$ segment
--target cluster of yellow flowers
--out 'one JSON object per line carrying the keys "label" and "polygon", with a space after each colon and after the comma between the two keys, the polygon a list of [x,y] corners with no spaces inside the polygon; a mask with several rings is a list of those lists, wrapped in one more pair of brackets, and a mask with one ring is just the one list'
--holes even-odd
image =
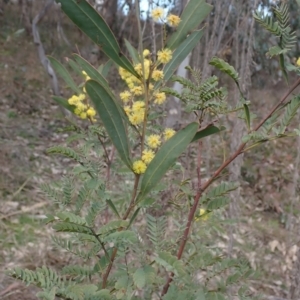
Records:
{"label": "cluster of yellow flowers", "polygon": [[[156,8],[151,11],[151,15],[154,21],[164,21],[164,17],[165,13],[163,8],[159,7]],[[166,21],[168,24],[169,25],[173,27],[177,27],[179,24],[181,20],[179,19],[181,18],[176,15],[170,14],[166,17]]]}
{"label": "cluster of yellow flowers", "polygon": [[[120,93],[120,97],[124,105],[124,109],[131,123],[136,126],[142,124],[144,120],[145,116],[145,105],[144,101],[139,100],[135,101],[135,97],[143,96],[144,92],[143,75],[147,81],[150,79],[155,82],[163,79],[164,75],[163,71],[156,68],[161,64],[165,64],[169,62],[172,58],[172,51],[169,49],[165,49],[158,52],[158,59],[156,64],[153,63],[149,57],[150,52],[147,48],[143,52],[143,65],[140,63],[135,64],[134,69],[139,74],[140,78],[136,77],[126,70],[120,67],[119,69],[119,73],[121,77],[126,83],[129,90],[126,90]],[[151,95],[151,99],[154,103],[159,105],[164,103],[166,99],[165,93],[157,91]],[[153,91],[154,87],[153,83],[149,82],[149,90]]]}
{"label": "cluster of yellow flowers", "polygon": [[[88,118],[93,121],[97,121],[95,119],[96,112],[94,108],[90,106],[87,100],[85,88],[83,88],[83,93],[82,93],[78,95],[74,95],[68,99],[68,103],[75,106],[76,107],[74,111],[74,113],[80,117],[82,119],[86,119]],[[85,77],[85,81],[89,80],[90,78],[84,70],[82,73]]]}
{"label": "cluster of yellow flowers", "polygon": [[[154,82],[163,80],[164,76],[163,70],[159,69],[160,66],[168,63],[172,58],[172,51],[166,48],[157,52],[157,61],[153,62],[150,57],[150,52],[147,48],[143,52],[143,56],[142,63],[138,63],[133,66],[139,77],[139,78],[133,75],[123,68],[119,68],[119,73],[122,79],[126,82],[128,89],[120,93],[120,97],[124,105],[124,110],[127,115],[129,120],[132,125],[137,126],[141,125],[145,119],[145,114],[147,114],[145,101],[134,98],[144,96],[144,79],[148,81],[150,94],[149,101],[147,108],[153,103],[159,105],[163,104],[166,100],[166,94],[163,92],[158,90],[154,91]],[[163,139],[165,141],[169,139],[176,133],[172,128],[166,128],[162,134],[151,134],[145,138],[145,143],[147,148],[143,150],[141,158],[133,163],[133,171],[137,174],[142,174],[147,170],[147,165],[151,162],[155,155],[155,153],[161,144]],[[153,10],[151,14],[154,21],[164,21],[164,10],[159,7]],[[166,21],[170,26],[177,27],[180,22],[180,17],[170,14],[166,17]]]}
{"label": "cluster of yellow flowers", "polygon": [[[133,171],[137,174],[142,174],[146,171],[147,165],[151,162],[155,155],[154,151],[158,149],[162,142],[162,138],[160,135],[156,134],[150,134],[146,139],[146,144],[148,145],[148,149],[143,150],[141,159],[134,162],[133,165]],[[165,141],[169,139],[176,133],[173,129],[169,128],[166,128],[163,133],[163,138]]]}
{"label": "cluster of yellow flowers", "polygon": [[[132,125],[137,126],[144,122],[146,111],[145,102],[142,100],[135,100],[135,97],[141,97],[144,93],[143,76],[147,80],[151,79],[155,82],[163,79],[164,75],[162,70],[157,69],[157,66],[168,63],[172,57],[172,51],[168,49],[165,49],[158,52],[158,57],[156,65],[149,59],[150,52],[147,48],[143,52],[143,56],[144,68],[140,62],[134,66],[135,71],[140,75],[140,79],[136,77],[123,68],[119,68],[119,73],[121,77],[126,83],[129,89],[120,93],[120,97],[124,105],[124,110],[127,115],[129,120]],[[133,171],[137,174],[143,174],[146,170],[147,166],[155,156],[155,152],[161,144],[162,140],[161,136],[157,134],[153,134],[146,137],[146,142],[148,149],[143,150],[141,159],[134,162],[133,165]],[[150,96],[150,101],[159,105],[164,103],[166,99],[166,95],[164,92],[154,91]],[[166,128],[163,134],[163,138],[165,141],[172,137],[175,133],[175,132],[172,128]],[[154,87],[153,83],[149,82],[149,90],[153,91]]]}

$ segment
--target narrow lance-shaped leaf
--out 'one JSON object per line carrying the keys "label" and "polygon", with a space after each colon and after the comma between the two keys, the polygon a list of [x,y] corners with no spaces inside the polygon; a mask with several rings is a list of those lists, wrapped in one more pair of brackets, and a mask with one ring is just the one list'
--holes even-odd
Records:
{"label": "narrow lance-shaped leaf", "polygon": [[77,54],[73,54],[75,60],[87,74],[90,78],[97,81],[102,85],[108,87],[108,83],[106,80],[99,71],[95,68],[87,61],[83,58]]}
{"label": "narrow lance-shaped leaf", "polygon": [[134,75],[138,76],[131,63],[123,54],[115,37],[105,21],[91,5],[87,1],[83,0],[57,0],[57,2],[61,4],[61,7],[64,12],[80,30],[84,32],[88,37],[100,47],[102,51],[118,65],[122,67]]}
{"label": "narrow lance-shaped leaf", "polygon": [[121,158],[126,165],[131,169],[132,167],[129,151],[129,145],[125,128],[120,110],[117,103],[112,97],[105,87],[101,86],[98,82],[92,80],[88,80],[86,84],[86,90],[92,101],[105,127],[107,132],[118,152]]}
{"label": "narrow lance-shaped leaf", "polygon": [[74,113],[74,111],[76,107],[73,105],[71,105],[69,104],[67,99],[57,96],[53,96],[52,99],[60,105],[71,112]]}
{"label": "narrow lance-shaped leaf", "polygon": [[[189,35],[187,39],[175,50],[172,56],[172,60],[164,67],[164,81],[168,81],[177,69],[178,67],[199,42],[203,35],[203,30],[198,30],[200,31],[196,31]],[[155,87],[156,89],[162,83],[158,83]]]}
{"label": "narrow lance-shaped leaf", "polygon": [[177,48],[186,38],[188,34],[199,26],[201,22],[205,19],[212,9],[211,5],[206,3],[205,0],[190,0],[186,6],[181,16],[181,21],[178,27],[167,42],[166,48],[173,50]]}
{"label": "narrow lance-shaped leaf", "polygon": [[218,133],[223,130],[225,130],[225,127],[223,126],[220,128],[217,127],[213,125],[211,125],[197,132],[191,142],[194,142],[207,136]]}
{"label": "narrow lance-shaped leaf", "polygon": [[121,218],[121,217],[118,211],[113,203],[109,198],[108,200],[106,200],[107,205],[110,207],[112,211],[116,214],[119,219]]}
{"label": "narrow lance-shaped leaf", "polygon": [[245,116],[246,120],[246,124],[249,131],[251,128],[251,121],[249,108],[247,104],[243,104],[244,108]]}
{"label": "narrow lance-shaped leaf", "polygon": [[178,132],[171,138],[163,144],[147,168],[145,173],[142,179],[141,185],[140,192],[137,198],[137,202],[141,201],[160,181],[167,171],[186,148],[196,134],[198,127],[198,123],[193,122]]}
{"label": "narrow lance-shaped leaf", "polygon": [[125,45],[132,59],[132,61],[136,64],[140,62],[140,61],[139,57],[138,52],[130,43],[126,38],[125,41]]}
{"label": "narrow lance-shaped leaf", "polygon": [[61,77],[65,82],[74,92],[78,94],[82,93],[82,92],[78,87],[69,73],[65,67],[58,61],[54,58],[49,56],[48,58],[51,64],[55,70]]}
{"label": "narrow lance-shaped leaf", "polygon": [[113,62],[111,59],[107,61],[103,66],[101,70],[98,70],[105,79],[108,75],[109,71],[113,64]]}
{"label": "narrow lance-shaped leaf", "polygon": [[80,68],[76,62],[69,58],[67,58],[67,61],[68,63],[75,72],[82,77],[83,76],[81,68]]}
{"label": "narrow lance-shaped leaf", "polygon": [[[114,95],[111,91],[109,87],[108,83],[102,74],[84,59],[80,56],[74,53],[74,57],[76,61],[82,68],[87,74],[90,78],[94,80],[99,82],[106,90],[112,99],[114,99]],[[122,117],[125,122],[129,123],[128,119],[124,111],[121,107],[117,105],[117,106]],[[108,72],[106,68],[107,68],[106,64],[102,71]]]}

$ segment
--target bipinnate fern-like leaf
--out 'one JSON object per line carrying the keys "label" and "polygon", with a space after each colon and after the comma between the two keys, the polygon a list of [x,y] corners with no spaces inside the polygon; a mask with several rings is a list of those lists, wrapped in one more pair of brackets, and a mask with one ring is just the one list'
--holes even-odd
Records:
{"label": "bipinnate fern-like leaf", "polygon": [[296,37],[295,32],[291,32],[291,28],[289,26],[289,11],[287,3],[281,3],[280,7],[274,7],[273,11],[277,21],[274,21],[273,17],[265,14],[263,11],[256,11],[253,15],[256,21],[261,25],[268,31],[279,38],[278,45],[271,47],[267,53],[267,54],[270,57],[281,55],[280,60],[281,67],[285,73],[285,66],[283,55],[292,49],[295,45],[296,41]]}
{"label": "bipinnate fern-like leaf", "polygon": [[127,228],[127,227],[129,224],[129,222],[125,220],[113,220],[104,225],[97,231],[97,235],[102,235],[100,236],[106,235],[117,230]]}
{"label": "bipinnate fern-like leaf", "polygon": [[171,88],[165,87],[161,90],[165,92],[165,93],[177,98],[186,103],[186,107],[185,111],[189,113],[189,112],[206,111],[206,109],[217,114],[226,112],[227,105],[224,101],[226,93],[225,88],[217,88],[218,84],[218,79],[216,76],[212,76],[206,79],[201,82],[201,72],[193,70],[191,67],[185,67],[192,73],[193,80],[188,79],[178,76],[173,76],[172,80],[177,82],[183,85],[184,89],[181,94]]}
{"label": "bipinnate fern-like leaf", "polygon": [[218,77],[214,75],[206,79],[199,85],[198,90],[200,92],[206,93],[207,92],[212,90],[218,86],[219,81]]}
{"label": "bipinnate fern-like leaf", "polygon": [[17,279],[21,280],[28,285],[30,284],[34,284],[42,288],[50,289],[53,287],[63,288],[66,284],[65,279],[60,276],[53,270],[44,266],[41,268],[37,268],[36,271],[32,271],[27,269],[16,268],[12,269],[9,273],[9,275]]}
{"label": "bipinnate fern-like leaf", "polygon": [[63,205],[67,205],[71,203],[73,190],[74,188],[74,184],[67,178],[63,178],[62,183],[62,193],[63,197],[62,202]]}
{"label": "bipinnate fern-like leaf", "polygon": [[209,63],[211,65],[215,66],[216,68],[230,76],[237,84],[239,79],[238,73],[234,68],[222,59],[217,57],[213,57]]}
{"label": "bipinnate fern-like leaf", "polygon": [[208,101],[215,98],[220,98],[224,95],[224,91],[223,88],[221,88],[211,91],[206,91],[201,93],[201,97],[204,101]]}
{"label": "bipinnate fern-like leaf", "polygon": [[63,221],[72,223],[80,225],[87,225],[85,219],[79,216],[67,211],[60,211],[62,212],[58,212],[56,216],[61,220]]}
{"label": "bipinnate fern-like leaf", "polygon": [[164,237],[166,229],[167,224],[167,220],[164,216],[157,218],[154,217],[148,214],[146,215],[147,223],[147,235],[152,244],[153,244],[155,252],[157,253],[161,250],[162,250],[164,243]]}
{"label": "bipinnate fern-like leaf", "polygon": [[146,284],[148,285],[154,282],[156,274],[155,270],[152,266],[146,265],[146,266],[139,268],[133,273],[133,281],[134,283],[138,289],[142,289]]}
{"label": "bipinnate fern-like leaf", "polygon": [[[56,296],[61,299],[83,300],[100,299],[111,299],[104,296],[108,294],[104,291],[98,291],[98,287],[93,284],[85,284],[70,280],[66,280],[66,277],[58,275],[55,271],[46,267],[41,267],[43,268],[38,268],[34,271],[26,269],[15,268],[9,272],[10,276],[15,278],[21,280],[27,284],[33,284],[43,289],[43,291],[38,294],[39,298],[44,299],[49,299],[54,300]],[[93,274],[93,271],[91,269],[79,266],[68,266],[63,269],[63,273],[67,275],[76,276],[83,276],[87,277]],[[104,298],[99,298],[102,294]]]}
{"label": "bipinnate fern-like leaf", "polygon": [[90,194],[90,190],[88,189],[86,185],[83,185],[80,189],[78,193],[78,195],[75,202],[76,212],[74,213],[79,214],[84,205]]}
{"label": "bipinnate fern-like leaf", "polygon": [[124,230],[122,231],[117,231],[107,235],[103,238],[103,242],[106,243],[113,243],[118,246],[123,245],[133,244],[137,242],[137,238],[136,234],[132,231],[128,230]]}
{"label": "bipinnate fern-like leaf", "polygon": [[57,203],[61,203],[61,199],[60,195],[58,191],[48,184],[42,184],[40,187],[40,189],[44,192],[46,196],[54,202]]}
{"label": "bipinnate fern-like leaf", "polygon": [[166,93],[167,94],[177,98],[183,101],[185,100],[185,97],[181,96],[183,95],[179,93],[173,89],[168,87],[164,87],[160,89],[161,91]]}
{"label": "bipinnate fern-like leaf", "polygon": [[207,202],[206,208],[208,211],[212,211],[227,206],[230,201],[230,198],[228,197],[220,196],[222,197],[217,197],[212,199]]}
{"label": "bipinnate fern-like leaf", "polygon": [[174,256],[168,252],[164,251],[160,251],[155,259],[156,263],[162,266],[166,269],[167,272],[172,272],[177,276],[179,276],[184,277],[186,274],[184,263],[180,260],[176,259],[178,258]]}
{"label": "bipinnate fern-like leaf", "polygon": [[92,284],[75,284],[77,285],[72,285],[67,287],[65,291],[65,296],[66,294],[67,299],[78,300],[88,300],[91,298],[90,297],[94,296],[98,289],[98,288],[96,285]]}
{"label": "bipinnate fern-like leaf", "polygon": [[226,183],[227,182],[223,182],[217,186],[212,188],[207,194],[207,198],[211,198],[210,199],[218,197],[223,196],[234,190],[238,188],[238,185],[235,183],[230,183],[232,182]]}
{"label": "bipinnate fern-like leaf", "polygon": [[53,236],[52,239],[53,243],[59,248],[61,248],[74,255],[85,260],[89,259],[94,256],[96,255],[100,248],[100,245],[94,241],[94,246],[89,250],[85,247],[82,249],[80,249],[80,244],[76,243],[76,241],[72,240],[72,241],[66,238],[60,238],[56,236]]}
{"label": "bipinnate fern-like leaf", "polygon": [[300,106],[300,96],[297,96],[293,98],[286,107],[285,110],[285,112],[281,120],[281,126],[280,124],[279,134],[284,134],[287,128],[290,124],[292,120],[295,116]]}
{"label": "bipinnate fern-like leaf", "polygon": [[55,300],[56,295],[57,287],[53,287],[49,290],[43,291],[38,292],[36,296],[41,299],[46,300]]}
{"label": "bipinnate fern-like leaf", "polygon": [[281,48],[281,47],[276,45],[276,46],[271,47],[267,53],[268,56],[271,57],[281,55],[286,53],[286,51],[287,53],[289,49],[285,48]]}
{"label": "bipinnate fern-like leaf", "polygon": [[87,215],[86,215],[85,219],[87,223],[89,226],[93,226],[95,221],[95,219],[99,214],[102,211],[106,208],[106,205],[97,201],[99,202],[92,202],[92,203],[88,209]]}
{"label": "bipinnate fern-like leaf", "polygon": [[52,154],[60,154],[70,158],[78,162],[81,162],[80,156],[71,148],[67,147],[59,146],[53,146],[55,147],[50,147],[47,151],[47,153]]}
{"label": "bipinnate fern-like leaf", "polygon": [[250,141],[254,142],[263,141],[267,141],[268,139],[267,135],[263,132],[259,132],[255,131],[253,132],[252,132],[244,136],[243,135],[242,142],[245,143],[246,143]]}
{"label": "bipinnate fern-like leaf", "polygon": [[53,224],[53,229],[54,229],[58,232],[66,232],[81,233],[90,235],[94,235],[93,231],[89,227],[68,222],[59,222],[54,225]]}
{"label": "bipinnate fern-like leaf", "polygon": [[217,186],[212,188],[207,194],[202,196],[201,201],[202,204],[206,205],[206,210],[211,211],[222,208],[228,204],[230,200],[226,195],[237,188],[238,186],[237,184],[233,183],[227,183],[223,182]]}
{"label": "bipinnate fern-like leaf", "polygon": [[273,10],[276,17],[278,21],[278,23],[281,29],[283,29],[283,30],[287,28],[289,24],[289,10],[288,5],[284,4],[286,3],[280,3],[282,4],[278,7],[274,7]]}
{"label": "bipinnate fern-like leaf", "polygon": [[195,89],[195,84],[190,80],[184,77],[176,75],[173,75],[172,77],[172,81],[175,82],[177,82],[184,86],[182,87],[188,88],[192,90]]}
{"label": "bipinnate fern-like leaf", "polygon": [[62,275],[69,275],[73,277],[88,277],[94,274],[94,269],[88,266],[70,265],[67,266],[63,267],[62,271],[61,272]]}
{"label": "bipinnate fern-like leaf", "polygon": [[221,288],[225,286],[237,285],[240,281],[248,279],[255,276],[255,272],[250,266],[247,260],[243,259],[235,259],[229,258],[231,259],[223,259],[216,263],[211,270],[207,273],[206,284],[213,278],[219,277],[222,273],[223,275],[220,277],[224,277],[225,274],[227,274],[225,281],[217,281],[217,285]]}
{"label": "bipinnate fern-like leaf", "polygon": [[272,17],[268,15],[265,16],[265,15],[263,11],[257,11],[253,13],[253,16],[256,21],[268,31],[273,34],[277,36],[280,36],[281,34],[281,29],[280,24],[276,21],[274,21]]}

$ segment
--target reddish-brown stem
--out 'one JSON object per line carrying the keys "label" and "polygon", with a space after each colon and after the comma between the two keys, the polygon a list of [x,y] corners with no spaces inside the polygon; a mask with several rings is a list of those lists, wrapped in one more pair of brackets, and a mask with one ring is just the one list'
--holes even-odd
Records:
{"label": "reddish-brown stem", "polygon": [[197,190],[200,190],[201,186],[201,169],[202,155],[201,157],[202,151],[202,141],[200,140],[198,144],[198,148],[197,163]]}
{"label": "reddish-brown stem", "polygon": [[279,102],[270,112],[256,127],[254,130],[255,131],[257,131],[273,114],[284,102],[293,91],[299,86],[300,82],[300,78],[299,78],[288,91],[282,98]]}
{"label": "reddish-brown stem", "polygon": [[[194,202],[189,212],[188,219],[180,245],[177,254],[177,259],[181,259],[187,241],[194,216],[202,194],[212,183],[229,164],[238,156],[242,153],[246,143],[242,143],[235,152],[235,153],[230,156],[214,173],[209,180],[205,182],[197,192],[194,198]],[[300,79],[298,79],[285,95],[282,98],[279,102],[255,128],[253,131],[257,131],[273,114],[285,101],[288,97],[300,84]],[[169,276],[161,294],[162,296],[166,294],[173,279],[174,273],[171,273]]]}
{"label": "reddish-brown stem", "polygon": [[[135,198],[136,198],[139,181],[140,175],[135,174],[135,180],[134,185],[133,192],[130,204],[125,213],[122,219],[125,220],[127,219],[130,213],[134,207],[135,205]],[[110,257],[110,262],[103,277],[102,286],[103,289],[106,288],[107,282],[108,277],[112,268],[115,258],[117,254],[118,249],[116,248],[114,248],[112,254],[111,259]]]}
{"label": "reddish-brown stem", "polygon": [[[113,145],[112,147],[109,158],[108,159],[106,173],[106,189],[109,189],[110,183],[110,181],[111,167],[114,156],[115,151],[115,147]],[[108,221],[109,216],[108,209],[109,208],[106,208],[105,213],[105,217],[104,219],[106,224]]]}
{"label": "reddish-brown stem", "polygon": [[108,158],[107,168],[106,175],[106,186],[107,190],[109,188],[110,178],[110,174],[111,166],[114,156],[115,151],[115,147],[113,145],[111,152],[110,151],[110,156]]}
{"label": "reddish-brown stem", "polygon": [[114,248],[110,259],[110,262],[105,273],[103,277],[102,285],[102,289],[105,289],[106,288],[107,280],[113,265],[114,260],[116,256],[118,248]]}

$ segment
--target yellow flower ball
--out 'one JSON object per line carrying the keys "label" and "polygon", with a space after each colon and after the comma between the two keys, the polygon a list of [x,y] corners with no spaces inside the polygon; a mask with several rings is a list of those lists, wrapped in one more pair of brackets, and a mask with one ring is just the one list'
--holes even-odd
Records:
{"label": "yellow flower ball", "polygon": [[127,83],[128,87],[130,90],[134,88],[135,86],[133,82],[129,83]]}
{"label": "yellow flower ball", "polygon": [[131,113],[131,109],[130,106],[124,106],[124,110],[127,116]]}
{"label": "yellow flower ball", "polygon": [[141,110],[137,112],[133,112],[133,113],[129,115],[129,120],[132,125],[138,125],[142,123],[143,123],[144,119],[144,110]]}
{"label": "yellow flower ball", "polygon": [[158,57],[158,61],[164,64],[168,63],[172,58],[172,51],[169,49],[165,49],[158,51],[157,55]]}
{"label": "yellow flower ball", "polygon": [[163,79],[164,76],[163,71],[159,70],[154,70],[152,74],[152,78],[154,81],[158,81]]}
{"label": "yellow flower ball", "polygon": [[148,149],[150,150],[145,149],[142,153],[142,160],[147,164],[149,164],[152,160],[154,158],[155,154],[152,150]]}
{"label": "yellow flower ball", "polygon": [[90,107],[86,112],[88,118],[89,117],[93,118],[96,114],[96,112],[94,108]]}
{"label": "yellow flower ball", "polygon": [[134,173],[138,174],[142,174],[145,173],[147,167],[145,163],[141,160],[137,160],[139,161],[135,161],[133,164],[133,169]]}
{"label": "yellow flower ball", "polygon": [[151,134],[153,135],[150,135],[147,139],[148,146],[153,149],[155,149],[159,147],[161,143],[161,141],[160,136],[156,134]]}
{"label": "yellow flower ball", "polygon": [[81,119],[86,119],[87,117],[87,113],[85,112],[81,112],[80,115],[79,115]]}
{"label": "yellow flower ball", "polygon": [[136,72],[140,75],[142,74],[142,65],[143,64],[139,63],[135,65],[134,68]]}
{"label": "yellow flower ball", "polygon": [[143,101],[135,101],[132,106],[132,111],[136,112],[137,111],[141,111],[139,110],[144,109],[145,105],[145,102]]}
{"label": "yellow flower ball", "polygon": [[84,71],[82,71],[83,76],[85,77],[85,81],[92,79],[87,75],[88,74]]}
{"label": "yellow flower ball", "polygon": [[150,51],[148,49],[144,49],[143,53],[143,57],[146,57],[150,55]]}
{"label": "yellow flower ball", "polygon": [[296,65],[299,66],[300,66],[300,57],[299,57],[296,62]]}
{"label": "yellow flower ball", "polygon": [[166,94],[163,92],[158,92],[154,94],[154,103],[159,104],[161,104],[165,102],[166,98]]}
{"label": "yellow flower ball", "polygon": [[164,14],[164,12],[163,8],[159,7],[156,8],[151,11],[151,15],[154,21],[157,21],[163,18]]}
{"label": "yellow flower ball", "polygon": [[133,95],[138,96],[142,95],[143,94],[143,90],[141,86],[134,86],[134,87],[130,89],[130,91]]}
{"label": "yellow flower ball", "polygon": [[72,97],[68,99],[68,103],[71,105],[78,105],[76,104],[80,101],[79,100],[78,96],[74,95]]}
{"label": "yellow flower ball", "polygon": [[[151,62],[150,60],[146,59],[145,58],[144,62],[145,78],[148,79],[149,77]],[[143,67],[141,63],[139,63],[134,66],[135,71],[141,76],[143,75]]]}
{"label": "yellow flower ball", "polygon": [[86,97],[87,96],[83,93],[81,93],[78,97],[79,101],[83,101]]}
{"label": "yellow flower ball", "polygon": [[168,14],[167,20],[168,24],[173,27],[177,27],[179,24],[181,20],[180,17],[179,17],[176,15],[170,14],[169,16]]}
{"label": "yellow flower ball", "polygon": [[131,98],[132,95],[131,94],[129,91],[123,91],[125,92],[121,92],[120,95],[121,100],[125,103],[129,102]]}
{"label": "yellow flower ball", "polygon": [[176,131],[171,128],[166,128],[164,131],[164,136],[165,140],[167,140],[171,138],[171,137],[175,135]]}
{"label": "yellow flower ball", "polygon": [[125,80],[127,77],[131,76],[131,73],[130,73],[126,70],[125,69],[120,67],[119,69],[119,73],[122,79]]}

